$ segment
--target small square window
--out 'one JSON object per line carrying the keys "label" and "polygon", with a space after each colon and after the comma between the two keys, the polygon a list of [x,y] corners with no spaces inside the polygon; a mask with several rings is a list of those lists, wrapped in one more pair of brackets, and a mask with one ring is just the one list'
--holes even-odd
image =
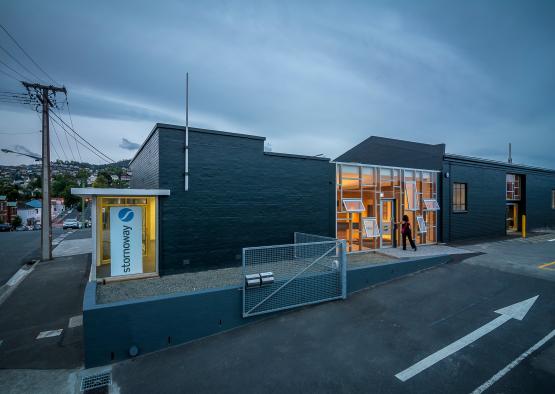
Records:
{"label": "small square window", "polygon": [[424,199],[424,203],[427,211],[435,211],[440,210],[439,204],[438,203],[436,199]]}
{"label": "small square window", "polygon": [[363,218],[364,237],[369,238],[375,238],[380,237],[380,230],[377,221],[378,220],[374,217],[370,217],[366,218]]}
{"label": "small square window", "polygon": [[361,212],[365,211],[365,209],[361,199],[343,199],[343,204],[347,212]]}
{"label": "small square window", "polygon": [[420,234],[421,233],[425,233],[427,232],[427,228],[426,223],[423,217],[422,216],[418,216],[416,217],[417,221]]}

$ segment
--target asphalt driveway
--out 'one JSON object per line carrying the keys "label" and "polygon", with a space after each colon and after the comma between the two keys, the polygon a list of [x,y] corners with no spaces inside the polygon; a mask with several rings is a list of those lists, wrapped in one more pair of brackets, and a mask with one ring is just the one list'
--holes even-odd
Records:
{"label": "asphalt driveway", "polygon": [[[122,393],[151,392],[165,393],[182,392],[210,393],[217,392],[286,392],[291,393],[304,392],[465,393],[472,392],[555,329],[555,283],[548,275],[544,278],[517,274],[466,262],[449,264],[357,293],[347,300],[324,304],[291,312],[222,334],[117,364],[113,369],[114,384]],[[555,340],[551,339],[495,384],[492,391],[552,393],[555,382]],[[394,375],[499,317],[494,311],[537,295],[539,297],[522,321],[511,319],[467,346],[403,382]]]}

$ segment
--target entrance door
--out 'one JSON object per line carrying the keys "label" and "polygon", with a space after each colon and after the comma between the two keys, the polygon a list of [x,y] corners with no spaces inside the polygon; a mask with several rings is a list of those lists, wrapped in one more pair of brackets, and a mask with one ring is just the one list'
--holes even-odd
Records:
{"label": "entrance door", "polygon": [[506,208],[506,228],[507,232],[514,232],[518,231],[518,205],[515,203],[507,203]]}
{"label": "entrance door", "polygon": [[381,247],[384,248],[394,247],[396,242],[395,237],[395,199],[381,199],[381,231],[382,235],[381,240]]}

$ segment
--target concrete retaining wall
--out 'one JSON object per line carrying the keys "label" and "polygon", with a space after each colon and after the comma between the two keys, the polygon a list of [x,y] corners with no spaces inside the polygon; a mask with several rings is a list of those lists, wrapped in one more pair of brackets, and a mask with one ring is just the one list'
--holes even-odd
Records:
{"label": "concrete retaining wall", "polygon": [[[137,346],[140,355],[211,335],[255,321],[266,315],[244,319],[241,314],[242,308],[242,288],[233,287],[188,293],[180,293],[109,304],[96,304],[96,283],[90,281],[85,290],[83,308],[85,363],[86,369],[130,358],[129,350],[132,345]],[[347,271],[347,280],[349,293],[449,261],[449,256],[436,256],[352,269]]]}

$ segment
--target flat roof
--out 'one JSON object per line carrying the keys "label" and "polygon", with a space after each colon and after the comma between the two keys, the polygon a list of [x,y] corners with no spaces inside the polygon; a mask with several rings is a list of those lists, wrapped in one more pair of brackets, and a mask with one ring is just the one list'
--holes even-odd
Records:
{"label": "flat roof", "polygon": [[[241,133],[221,131],[219,130],[206,129],[195,127],[189,126],[189,132],[196,132],[200,133],[220,135],[233,137],[253,139],[258,140],[265,141],[265,137],[254,135]],[[186,127],[177,125],[161,123],[156,123],[151,131],[147,137],[143,142],[131,160],[130,159],[129,166],[133,162],[153,135],[157,129],[170,129],[184,131],[186,130]]]}
{"label": "flat roof", "polygon": [[105,188],[71,188],[71,194],[79,196],[170,196],[170,190],[166,189],[127,189]]}
{"label": "flat roof", "polygon": [[513,163],[504,162],[496,160],[480,158],[469,156],[454,154],[446,153],[444,156],[444,160],[447,160],[473,163],[486,164],[494,166],[501,167],[514,170],[522,170],[535,171],[554,174],[555,170],[547,168],[541,167],[532,166],[523,164]]}

